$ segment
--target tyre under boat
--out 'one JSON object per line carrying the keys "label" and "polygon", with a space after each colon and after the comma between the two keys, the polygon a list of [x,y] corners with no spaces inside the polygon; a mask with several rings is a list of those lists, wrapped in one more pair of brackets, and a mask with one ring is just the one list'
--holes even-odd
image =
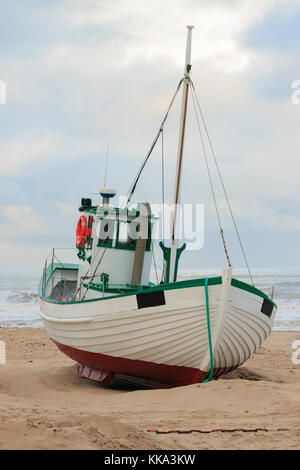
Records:
{"label": "tyre under boat", "polygon": [[[211,369],[211,360],[206,307],[205,279],[194,279],[163,285],[154,286],[143,292],[71,302],[59,302],[41,294],[41,313],[47,332],[60,350],[79,364],[78,370],[81,376],[103,383],[133,383],[148,387],[170,387],[191,384],[204,381],[209,376]],[[271,331],[276,311],[276,305],[261,291],[245,283],[231,278],[231,268],[223,271],[223,277],[208,278],[209,310],[209,325],[211,329],[211,343],[213,355],[214,377],[217,377],[241,365],[254,353]]]}

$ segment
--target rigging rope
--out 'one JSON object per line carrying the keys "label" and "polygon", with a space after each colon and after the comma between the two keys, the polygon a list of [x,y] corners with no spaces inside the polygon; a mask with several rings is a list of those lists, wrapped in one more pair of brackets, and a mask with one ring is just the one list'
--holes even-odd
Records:
{"label": "rigging rope", "polygon": [[[163,128],[168,116],[177,95],[184,79],[182,78],[179,83],[170,103],[166,113],[160,127],[158,132],[143,162],[140,169],[137,174],[132,184],[128,193],[127,203],[126,203],[125,207],[128,205],[133,195],[142,172],[156,144],[161,134],[162,134],[162,143],[163,141]],[[91,283],[95,276],[101,262],[107,250],[107,246],[106,246],[99,260],[89,283],[82,298],[84,300]],[[88,276],[94,263],[94,260],[88,269],[85,275],[81,279],[80,285],[76,291],[74,296],[74,300],[79,292],[81,291],[82,286],[84,282],[90,276]],[[100,249],[97,253],[98,254],[100,253]]]}
{"label": "rigging rope", "polygon": [[[100,264],[107,250],[108,246],[105,246],[102,254],[99,260],[93,273],[90,281],[81,300],[84,300],[92,282],[95,277]],[[113,236],[108,238],[113,238],[117,229],[117,223],[114,222],[114,228],[111,234]],[[103,240],[100,246],[100,247],[104,247],[103,246],[104,241]],[[89,269],[93,266],[91,264]],[[97,252],[100,253],[100,250]],[[82,283],[83,285],[83,282]]]}
{"label": "rigging rope", "polygon": [[175,99],[183,82],[184,78],[182,78],[179,83],[165,115],[158,132],[154,139],[154,140],[136,176],[134,179],[132,184],[129,190],[128,195],[126,206],[128,205],[133,195],[140,177],[143,170],[156,144],[163,129],[166,120],[168,116]]}
{"label": "rigging rope", "polygon": [[155,256],[153,242],[153,241],[152,239],[151,246],[152,252],[153,262],[155,270],[156,280],[157,284],[159,283],[158,278],[157,268]]}
{"label": "rigging rope", "polygon": [[220,180],[226,200],[231,216],[235,230],[240,246],[243,256],[248,272],[250,278],[253,286],[254,286],[253,280],[247,259],[241,239],[233,213],[227,192],[225,186],[220,170],[216,157],[216,156],[206,124],[204,117],[197,95],[194,85],[193,81],[190,79],[191,87],[195,96],[197,105],[200,113],[201,118],[205,131],[215,164]]}
{"label": "rigging rope", "polygon": [[165,202],[165,189],[164,162],[164,134],[162,129],[161,137],[162,149],[161,147],[162,155],[162,203],[163,207],[162,220],[162,237],[163,243],[165,242],[164,237],[164,232],[165,214],[165,210],[164,212],[165,206],[164,208]]}
{"label": "rigging rope", "polygon": [[[93,276],[88,276],[92,267],[94,266],[95,262],[96,259],[100,252],[100,248],[96,253],[95,258],[92,262],[84,276],[81,279],[80,285],[79,286],[74,295],[73,299],[75,300],[78,293],[80,292],[84,282],[86,279],[90,279],[89,283],[81,300],[84,300],[89,289],[91,284],[96,276],[97,271],[100,264],[107,250],[108,246],[103,246],[105,242],[104,243],[104,239],[99,247],[104,249],[95,269],[92,275]],[[114,236],[117,229],[117,225],[118,224],[114,223],[114,229],[111,234],[113,236],[109,238],[111,238]],[[100,222],[101,224],[101,219]]]}
{"label": "rigging rope", "polygon": [[203,151],[207,170],[211,189],[213,199],[217,217],[219,228],[223,243],[224,249],[228,264],[229,267],[231,267],[231,263],[228,252],[226,244],[223,230],[221,224],[220,215],[216,199],[216,197],[214,189],[210,170],[208,162],[207,154],[201,129],[196,106],[194,92],[192,88],[191,89],[192,93],[191,94],[195,112],[196,118],[197,123],[201,141]]}
{"label": "rigging rope", "polygon": [[[161,149],[162,165],[161,171],[162,169],[162,240],[164,244],[165,242],[165,235],[164,231],[165,225],[165,181],[164,160],[164,132],[162,129],[161,136],[161,141],[162,145]],[[166,262],[164,258],[163,261],[163,267],[161,275],[161,284],[164,280],[165,278],[166,266]]]}
{"label": "rigging rope", "polygon": [[[225,196],[238,239],[248,271],[252,284],[254,285],[252,277],[245,253],[229,200],[215,154],[202,111],[199,102],[193,82],[189,80],[191,85],[192,97],[200,136],[206,164],[215,207],[220,231],[227,260],[229,266],[231,266],[230,260],[221,223],[219,211],[214,190],[203,137],[197,111],[197,105],[199,110],[201,118],[217,170]],[[163,132],[165,123],[177,95],[183,82],[184,78],[182,78],[179,83],[170,103],[161,125],[147,154],[137,174],[132,183],[128,192],[128,196],[126,205],[127,207],[135,191],[137,184],[149,158],[161,134],[162,142],[162,188],[163,210],[164,211],[165,188],[164,187],[164,139]],[[83,284],[85,279],[89,278],[91,279],[82,298],[83,301],[96,274],[97,270],[107,250],[107,246],[106,246],[91,277],[87,276],[95,262],[93,262],[90,266],[86,273],[82,278],[80,285],[75,294],[74,299],[75,299]],[[163,239],[164,237],[164,212],[163,214]],[[154,260],[155,268],[156,268],[155,258]],[[209,309],[208,311],[208,320],[209,318]]]}

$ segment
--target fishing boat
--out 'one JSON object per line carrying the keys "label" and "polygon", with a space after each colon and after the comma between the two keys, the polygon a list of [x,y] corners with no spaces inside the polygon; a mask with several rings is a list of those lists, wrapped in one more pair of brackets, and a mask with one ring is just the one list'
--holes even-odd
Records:
{"label": "fishing boat", "polygon": [[[219,228],[227,265],[218,275],[178,280],[179,263],[186,245],[179,240],[178,231],[180,216],[179,210],[187,109],[189,92],[193,98],[198,124],[202,122],[217,169],[243,254],[244,250],[208,132],[191,77],[191,52],[192,26],[188,26],[184,72],[152,144],[129,190],[127,200],[123,207],[113,207],[111,200],[117,192],[106,184],[98,191],[102,199],[95,205],[90,198],[82,198],[79,209],[80,215],[76,231],[76,261],[70,262],[65,250],[54,248],[46,260],[39,288],[40,314],[49,336],[59,349],[78,364],[78,372],[81,376],[103,384],[134,384],[147,388],[180,386],[208,381],[240,366],[258,349],[271,331],[276,312],[276,305],[271,296],[255,287],[249,269],[250,283],[232,277],[232,269],[213,186],[211,186],[219,223]],[[163,262],[161,279],[156,282],[150,281],[154,252],[154,229],[157,219],[148,202],[132,203],[132,199],[141,174],[156,144],[161,137],[170,110],[180,90],[182,97],[178,150],[171,228],[169,238],[159,241]],[[206,152],[203,146],[210,182],[212,183]]]}

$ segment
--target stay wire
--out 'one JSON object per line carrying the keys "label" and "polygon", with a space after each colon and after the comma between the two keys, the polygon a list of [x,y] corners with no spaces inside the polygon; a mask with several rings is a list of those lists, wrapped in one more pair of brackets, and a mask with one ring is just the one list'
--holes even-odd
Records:
{"label": "stay wire", "polygon": [[138,182],[142,172],[155,146],[159,138],[170,111],[177,95],[183,82],[184,78],[182,78],[179,83],[165,115],[158,132],[155,137],[153,142],[143,162],[135,178],[134,179],[132,184],[128,192],[128,196],[126,206],[128,205],[135,191]]}
{"label": "stay wire", "polygon": [[235,230],[239,243],[248,272],[250,278],[253,286],[254,284],[250,269],[245,252],[241,238],[239,232],[231,206],[227,192],[225,186],[220,170],[216,157],[216,155],[212,143],[206,124],[204,117],[197,95],[194,85],[193,81],[190,79],[191,85],[195,95],[196,101],[201,117],[201,118],[205,131],[215,164],[220,180],[224,193],[226,200],[231,216]]}
{"label": "stay wire", "polygon": [[164,233],[165,213],[165,178],[164,159],[164,133],[162,129],[161,138],[161,145],[162,143],[161,152],[161,157],[162,161],[161,162],[162,166],[161,171],[162,169],[162,206],[163,204],[162,213],[162,239],[164,244]]}
{"label": "stay wire", "polygon": [[200,136],[202,147],[206,165],[208,175],[212,194],[213,199],[217,217],[219,228],[222,239],[224,249],[228,264],[229,267],[231,267],[231,263],[228,252],[225,239],[224,232],[222,228],[221,222],[220,215],[216,199],[216,197],[214,189],[210,170],[208,162],[207,154],[203,137],[200,124],[197,110],[195,100],[194,91],[192,87],[192,92],[191,94],[195,112],[196,119]]}
{"label": "stay wire", "polygon": [[[162,182],[162,238],[164,244],[165,242],[165,172],[164,151],[164,132],[162,129],[161,136],[161,162]],[[166,264],[165,260],[163,260],[163,264],[164,266],[161,275],[161,281],[162,283],[165,276]]]}

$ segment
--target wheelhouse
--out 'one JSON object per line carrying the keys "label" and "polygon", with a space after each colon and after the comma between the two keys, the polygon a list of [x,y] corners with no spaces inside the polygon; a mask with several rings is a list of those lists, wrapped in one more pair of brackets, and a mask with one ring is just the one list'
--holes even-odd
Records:
{"label": "wheelhouse", "polygon": [[154,227],[156,219],[152,213],[149,203],[139,203],[135,208],[125,209],[110,206],[106,200],[100,206],[93,206],[90,199],[82,199],[82,203],[79,209],[87,227],[86,234],[82,243],[76,245],[79,262],[78,279],[78,287],[89,282],[89,288],[102,289],[103,285],[144,286],[149,286],[150,273],[153,254],[153,241]]}

